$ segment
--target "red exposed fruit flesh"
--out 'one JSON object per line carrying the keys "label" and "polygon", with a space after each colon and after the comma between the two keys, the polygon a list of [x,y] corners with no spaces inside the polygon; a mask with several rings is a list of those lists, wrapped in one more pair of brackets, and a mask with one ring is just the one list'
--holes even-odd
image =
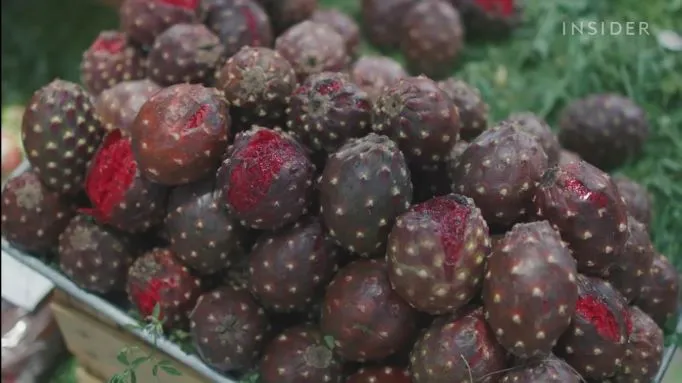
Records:
{"label": "red exposed fruit flesh", "polygon": [[91,50],[97,52],[102,52],[111,54],[115,54],[121,52],[124,48],[126,44],[125,39],[122,34],[110,34],[106,35],[100,35],[94,42],[91,47]]}
{"label": "red exposed fruit flesh", "polygon": [[262,130],[257,132],[238,158],[240,164],[232,173],[230,177],[230,188],[228,194],[228,198],[234,209],[241,212],[248,211],[260,202],[266,195],[272,183],[287,160],[298,157],[294,147],[280,138],[276,133],[266,130]]}
{"label": "red exposed fruit flesh", "polygon": [[127,189],[131,186],[137,171],[137,165],[133,157],[130,141],[122,136],[121,130],[115,130],[106,137],[101,149],[93,159],[92,169],[85,180],[85,190],[94,207],[85,211],[103,221],[107,221],[113,209],[122,199]]}
{"label": "red exposed fruit flesh", "polygon": [[460,250],[463,244],[465,227],[464,223],[468,218],[470,211],[467,207],[460,204],[453,200],[442,198],[432,200],[432,203],[420,205],[415,211],[428,214],[438,225],[435,229],[439,236],[446,253],[445,265],[449,268],[457,264],[458,258],[461,254]]}
{"label": "red exposed fruit flesh", "polygon": [[197,8],[199,4],[200,0],[158,0],[159,2],[170,5],[182,8],[193,10]]}
{"label": "red exposed fruit flesh", "polygon": [[609,202],[608,197],[602,193],[592,191],[578,179],[570,178],[565,181],[565,187],[572,192],[577,195],[583,200],[592,202],[599,208],[603,208],[607,206]]}
{"label": "red exposed fruit flesh", "polygon": [[[156,279],[151,279],[145,288],[134,288],[131,294],[136,302],[141,314],[146,317],[152,315],[154,308],[161,299],[160,293],[163,288],[173,288],[177,287],[176,281],[172,279],[162,279],[154,278]],[[158,319],[163,319],[163,313],[160,313]]]}
{"label": "red exposed fruit flesh", "polygon": [[476,0],[476,2],[480,7],[489,12],[497,12],[505,16],[511,16],[514,12],[514,0]]}
{"label": "red exposed fruit flesh", "polygon": [[189,118],[183,130],[184,131],[190,131],[197,128],[202,124],[211,108],[208,104],[204,104],[199,107],[197,111],[192,114]]}
{"label": "red exposed fruit flesh", "polygon": [[619,342],[620,334],[619,324],[613,314],[606,305],[594,297],[590,296],[579,297],[576,308],[576,312],[595,326],[600,335],[614,342]]}

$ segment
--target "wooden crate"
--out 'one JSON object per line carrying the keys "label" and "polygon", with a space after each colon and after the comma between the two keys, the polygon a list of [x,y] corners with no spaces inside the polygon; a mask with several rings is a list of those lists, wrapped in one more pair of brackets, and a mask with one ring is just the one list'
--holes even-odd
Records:
{"label": "wooden crate", "polygon": [[[111,376],[124,370],[124,366],[116,359],[120,350],[126,347],[137,346],[141,351],[141,355],[145,355],[151,352],[151,347],[122,328],[93,310],[72,298],[60,290],[56,290],[52,300],[51,307],[68,349],[74,356],[84,371],[81,371],[83,383],[92,383],[107,382]],[[179,376],[160,375],[160,381],[164,383],[209,383],[209,381],[178,361],[164,353],[157,350],[158,359],[166,359],[171,361],[173,366],[183,375]],[[137,369],[137,382],[156,382],[151,372],[152,368],[151,363],[145,363]]]}

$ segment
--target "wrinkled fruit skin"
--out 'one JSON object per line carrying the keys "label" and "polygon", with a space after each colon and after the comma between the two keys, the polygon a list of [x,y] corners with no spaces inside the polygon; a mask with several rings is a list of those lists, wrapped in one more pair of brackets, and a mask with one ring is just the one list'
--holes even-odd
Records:
{"label": "wrinkled fruit skin", "polygon": [[351,139],[335,153],[330,155],[319,181],[320,199],[323,220],[332,238],[349,251],[365,256],[383,253],[389,233],[397,216],[406,211],[410,206],[413,190],[409,172],[403,156],[395,143],[386,137],[371,133],[359,139]]}
{"label": "wrinkled fruit skin", "polygon": [[220,71],[218,81],[218,88],[222,90],[233,111],[240,111],[238,124],[248,127],[252,124],[264,123],[277,125],[283,123],[286,109],[289,104],[290,97],[296,86],[296,76],[290,63],[277,52],[269,48],[257,47],[243,47],[240,51],[230,58]]}
{"label": "wrinkled fruit skin", "polygon": [[444,160],[457,140],[461,124],[459,112],[447,94],[439,88],[436,82],[425,77],[421,76],[401,79],[394,85],[384,90],[374,105],[372,129],[379,134],[384,134],[397,142],[410,163],[432,163]]}
{"label": "wrinkled fruit skin", "polygon": [[521,130],[535,137],[540,143],[548,157],[549,166],[555,166],[559,161],[561,147],[556,137],[547,123],[538,116],[530,112],[521,112],[510,115],[505,121],[508,123],[517,124]]}
{"label": "wrinkled fruit skin", "polygon": [[522,21],[522,10],[518,1],[514,0],[483,1],[479,0],[450,0],[453,6],[461,13],[468,36],[474,39],[500,39],[507,38]]}
{"label": "wrinkled fruit skin", "polygon": [[653,206],[652,198],[646,187],[624,176],[614,176],[612,179],[625,203],[628,213],[638,221],[649,227],[651,222]]}
{"label": "wrinkled fruit skin", "polygon": [[2,202],[1,225],[2,235],[11,245],[28,252],[43,254],[55,249],[58,244],[59,235],[73,217],[74,211],[70,205],[60,198],[59,194],[46,188],[40,181],[37,174],[33,170],[29,170],[8,180],[2,191]]}
{"label": "wrinkled fruit skin", "polygon": [[434,315],[454,312],[462,307],[478,293],[483,279],[484,261],[490,249],[490,241],[487,225],[471,199],[455,194],[449,194],[413,206],[405,213],[398,217],[389,237],[387,255],[390,280],[395,291],[416,309]]}
{"label": "wrinkled fruit skin", "polygon": [[80,86],[71,82],[60,80],[54,80],[34,93],[24,113],[22,123],[22,142],[29,162],[40,179],[48,188],[64,194],[76,194],[82,190],[82,184],[88,164],[100,144],[104,131],[98,116],[94,112],[91,96]]}
{"label": "wrinkled fruit skin", "polygon": [[304,81],[310,75],[326,71],[337,72],[344,71],[349,63],[349,58],[347,54],[343,37],[330,26],[308,20],[295,25],[288,29],[276,39],[275,48],[282,56],[290,62],[300,82]]}
{"label": "wrinkled fruit skin", "polygon": [[156,38],[148,56],[149,78],[160,85],[165,86],[181,83],[186,83],[211,85],[213,83],[215,71],[223,62],[225,54],[224,49],[218,37],[211,32],[207,27],[201,24],[176,24],[165,31]]}
{"label": "wrinkled fruit skin", "polygon": [[517,357],[526,358],[545,356],[549,354],[559,338],[568,326],[568,322],[575,311],[578,295],[578,288],[576,284],[576,263],[558,234],[546,220],[532,223],[515,225],[496,246],[495,250],[488,259],[483,287],[483,298],[487,321],[494,331],[499,342],[510,352]]}
{"label": "wrinkled fruit skin", "polygon": [[532,360],[515,367],[510,371],[501,376],[499,383],[533,382],[554,383],[578,383],[583,380],[575,373],[570,365],[560,359],[556,358],[553,354],[548,357],[537,360]]}
{"label": "wrinkled fruit skin", "polygon": [[199,0],[192,0],[184,1],[179,5],[177,1],[161,0],[125,0],[119,10],[122,30],[130,37],[130,39],[143,46],[151,46],[156,37],[173,25],[183,23],[193,23],[198,22],[197,11]]}
{"label": "wrinkled fruit skin", "polygon": [[387,366],[385,367],[370,367],[362,368],[348,378],[344,383],[412,383],[408,369]]}
{"label": "wrinkled fruit skin", "polygon": [[125,135],[129,135],[130,128],[143,104],[155,93],[162,89],[160,86],[148,79],[143,80],[129,81],[122,82],[100,93],[95,103],[95,110],[100,117],[103,124],[107,131],[110,132],[116,129],[120,129]]}
{"label": "wrinkled fruit skin", "polygon": [[483,310],[479,308],[438,318],[420,337],[415,344],[410,357],[410,368],[413,383],[445,383],[470,381],[471,376],[476,382],[491,383],[496,381],[496,375],[488,375],[506,368],[506,357],[504,349],[498,344],[493,333],[484,320]]}
{"label": "wrinkled fruit skin", "polygon": [[442,78],[451,72],[463,48],[464,42],[464,31],[459,12],[446,1],[421,1],[409,10],[404,17],[402,26],[401,51],[405,56],[408,68],[414,73],[423,74],[432,78]]}
{"label": "wrinkled fruit skin", "polygon": [[597,94],[575,101],[566,107],[560,118],[559,140],[563,147],[576,152],[586,161],[606,171],[611,170],[624,164],[639,154],[649,135],[649,125],[645,111],[631,100],[622,96],[614,94]]}
{"label": "wrinkled fruit skin", "polygon": [[513,124],[500,124],[484,132],[474,140],[458,158],[450,161],[450,176],[454,191],[472,198],[481,210],[488,224],[496,224],[502,226],[510,226],[527,216],[534,190],[548,166],[547,156],[537,140]]}
{"label": "wrinkled fruit skin", "polygon": [[475,138],[488,128],[489,106],[482,98],[479,89],[455,77],[451,77],[438,83],[439,87],[444,90],[458,109],[461,123],[460,137],[465,140],[471,140]]}
{"label": "wrinkled fruit skin", "polygon": [[126,288],[127,293],[130,300],[144,318],[151,316],[157,304],[160,308],[160,320],[165,320],[164,329],[183,329],[187,327],[188,316],[201,292],[201,284],[200,279],[192,275],[188,269],[178,261],[170,250],[161,248],[156,248],[146,253],[136,260],[130,268]]}
{"label": "wrinkled fruit skin", "polygon": [[310,18],[318,8],[318,0],[257,0],[265,7],[272,21],[275,30],[279,35],[288,28],[294,25]]}
{"label": "wrinkled fruit skin", "polygon": [[250,130],[237,134],[230,156],[223,163],[219,171],[220,184],[222,188],[222,201],[227,204],[227,208],[246,226],[256,229],[273,230],[294,222],[307,211],[308,203],[312,190],[314,167],[304,148],[286,133],[255,126]]}
{"label": "wrinkled fruit skin", "polygon": [[269,325],[264,310],[260,307],[246,290],[225,286],[203,294],[199,298],[196,305],[190,315],[190,332],[194,346],[203,360],[212,367],[224,372],[246,370],[254,364],[264,345],[265,340],[264,336],[269,330]]}
{"label": "wrinkled fruit skin", "polygon": [[663,332],[649,316],[636,306],[631,306],[629,310],[632,328],[630,333],[626,350],[621,369],[614,378],[614,382],[621,383],[648,382],[653,381],[660,368],[663,355],[664,339]]}
{"label": "wrinkled fruit skin", "polygon": [[609,377],[615,374],[622,363],[625,353],[631,320],[628,307],[623,297],[605,281],[595,278],[578,275],[576,279],[579,296],[575,312],[568,328],[559,341],[554,351],[586,379],[601,379]]}
{"label": "wrinkled fruit skin", "polygon": [[201,5],[202,9],[202,19],[204,23],[220,40],[224,48],[225,57],[231,57],[245,47],[272,47],[274,40],[273,32],[269,18],[262,6],[255,1],[251,0],[204,0]]}
{"label": "wrinkled fruit skin", "polygon": [[363,136],[369,133],[371,124],[371,106],[369,96],[356,85],[352,83],[347,75],[336,72],[324,72],[309,76],[303,84],[294,91],[288,111],[287,127],[307,146],[316,151],[334,152],[350,138]]}
{"label": "wrinkled fruit skin", "polygon": [[73,218],[59,238],[59,246],[58,251],[60,268],[70,279],[83,289],[102,294],[113,292],[124,291],[127,277],[128,270],[136,254],[132,250],[128,238],[107,228],[96,225],[90,217],[80,215]]}
{"label": "wrinkled fruit skin", "polygon": [[406,14],[412,9],[414,5],[418,4],[420,0],[362,0],[361,16],[363,28],[367,37],[372,44],[380,48],[395,48],[399,47],[402,35],[397,32],[402,30],[403,22]]}
{"label": "wrinkled fruit skin", "polygon": [[130,141],[120,130],[114,130],[107,135],[91,162],[85,181],[85,191],[93,207],[82,210],[97,219],[100,223],[110,225],[120,230],[131,233],[137,233],[149,230],[162,222],[165,214],[168,191],[167,187],[154,183],[143,177],[134,158]]}
{"label": "wrinkled fruit skin", "polygon": [[342,36],[345,42],[347,52],[350,57],[355,57],[357,54],[360,42],[360,29],[357,23],[351,17],[339,10],[335,9],[325,9],[323,10],[317,10],[310,18],[310,20],[318,23],[325,24],[329,26]]}
{"label": "wrinkled fruit skin", "polygon": [[424,165],[414,164],[410,167],[410,172],[414,191],[413,194],[413,203],[421,203],[438,196],[443,196],[452,192],[452,187],[448,177],[447,167],[445,163],[441,162],[440,163]]}
{"label": "wrinkled fruit skin", "polygon": [[127,43],[127,36],[120,31],[101,31],[97,38],[89,48],[83,54],[80,65],[81,79],[86,89],[93,95],[99,95],[102,91],[122,82],[143,79],[146,74],[146,59],[139,50]]}
{"label": "wrinkled fruit skin", "polygon": [[264,306],[277,312],[305,311],[329,282],[337,269],[341,252],[326,236],[319,219],[315,217],[305,217],[294,225],[273,233],[264,233],[255,244],[249,256],[250,287],[253,293]]}
{"label": "wrinkled fruit skin", "polygon": [[634,304],[639,307],[653,319],[660,327],[664,327],[671,319],[676,317],[678,312],[680,292],[680,276],[673,264],[663,255],[660,254],[654,257],[649,273],[648,277],[645,281],[640,291],[640,295]]}
{"label": "wrinkled fruit skin", "polygon": [[265,383],[289,383],[320,382],[343,383],[342,362],[325,343],[323,333],[313,325],[303,325],[287,329],[273,340],[265,349],[260,365],[260,382]]}
{"label": "wrinkled fruit skin", "polygon": [[343,268],[334,278],[327,289],[322,310],[321,327],[324,333],[333,337],[336,345],[335,352],[346,360],[359,362],[379,360],[389,356],[408,346],[416,329],[416,312],[391,289],[385,261],[371,259],[355,261]]}
{"label": "wrinkled fruit skin", "polygon": [[152,96],[141,108],[131,128],[133,150],[141,172],[151,181],[166,185],[177,185],[186,184],[200,179],[216,170],[225,151],[230,133],[231,120],[229,116],[227,103],[217,89],[195,84],[179,84],[164,89]]}
{"label": "wrinkled fruit skin", "polygon": [[164,228],[170,241],[170,249],[187,266],[203,275],[215,274],[229,267],[232,263],[245,255],[241,240],[245,232],[236,219],[227,214],[218,198],[213,178],[207,180],[175,188],[170,195],[168,213],[165,219]]}
{"label": "wrinkled fruit skin", "polygon": [[380,95],[385,87],[394,85],[399,79],[408,77],[408,74],[401,64],[392,58],[383,56],[374,56],[369,55],[362,56],[356,60],[351,69],[351,80],[368,94],[371,100],[376,100]]}
{"label": "wrinkled fruit skin", "polygon": [[650,270],[653,260],[657,255],[645,226],[628,215],[628,239],[622,252],[620,261],[613,265],[609,270],[607,280],[626,298],[628,302],[632,302],[639,297],[642,287],[646,285]]}
{"label": "wrinkled fruit skin", "polygon": [[578,262],[578,269],[584,273],[603,275],[607,269],[622,259],[621,254],[628,237],[626,208],[615,186],[608,175],[595,167],[583,161],[567,163],[547,170],[534,194],[533,201],[537,216],[550,222],[561,234],[564,241],[568,242],[574,256]]}

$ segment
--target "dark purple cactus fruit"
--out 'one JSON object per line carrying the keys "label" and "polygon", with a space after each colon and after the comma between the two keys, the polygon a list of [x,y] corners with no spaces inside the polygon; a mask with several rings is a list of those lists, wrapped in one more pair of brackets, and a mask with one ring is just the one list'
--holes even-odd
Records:
{"label": "dark purple cactus fruit", "polygon": [[570,320],[575,311],[578,298],[578,288],[576,284],[576,263],[560,236],[546,220],[530,223],[516,224],[497,245],[487,261],[485,278],[483,282],[483,298],[487,321],[494,330],[497,339],[510,353],[521,358],[543,357],[549,354],[559,338],[567,328]]}
{"label": "dark purple cactus fruit", "polygon": [[615,94],[596,94],[575,101],[566,107],[562,113],[560,120],[559,140],[563,147],[576,152],[586,161],[603,170],[608,171],[623,165],[640,154],[649,134],[649,125],[645,111],[631,99]]}
{"label": "dark purple cactus fruit", "polygon": [[614,184],[608,174],[583,161],[565,163],[547,170],[535,192],[533,200],[537,216],[541,219],[546,219],[560,232],[563,240],[567,242],[577,261],[579,271],[586,274],[602,275],[613,265],[622,259],[621,254],[628,237],[626,208]]}
{"label": "dark purple cactus fruit", "polygon": [[629,309],[624,298],[608,283],[600,279],[578,275],[575,280],[578,287],[578,298],[575,312],[570,320],[570,325],[561,337],[554,350],[556,354],[567,362],[583,377],[589,379],[603,379],[614,375],[622,364],[625,353],[629,331],[630,316]]}
{"label": "dark purple cactus fruit", "polygon": [[59,235],[69,222],[74,213],[73,207],[61,198],[59,194],[47,188],[42,184],[34,171],[29,170],[8,180],[4,186],[2,192],[1,228],[3,237],[13,246],[28,252],[42,254],[55,249],[58,244]]}
{"label": "dark purple cactus fruit", "polygon": [[143,318],[147,318],[153,314],[158,304],[159,310],[159,319],[164,321],[164,329],[186,329],[188,321],[188,316],[201,293],[201,284],[200,279],[192,275],[188,269],[178,261],[170,250],[162,248],[155,248],[135,260],[129,270],[126,288],[127,293],[130,300],[140,313]]}
{"label": "dark purple cactus fruit", "polygon": [[82,190],[82,185],[88,164],[100,144],[104,131],[98,116],[94,112],[91,96],[80,86],[74,83],[57,79],[44,86],[33,94],[23,115],[21,133],[23,146],[33,170],[45,186],[63,194],[76,194]]}
{"label": "dark purple cactus fruit", "polygon": [[509,37],[515,28],[519,26],[522,20],[522,10],[518,0],[450,0],[453,6],[461,13],[467,33],[468,38],[481,40],[486,39],[501,39]]}
{"label": "dark purple cactus fruit", "polygon": [[288,29],[276,39],[275,48],[282,56],[290,62],[300,83],[310,75],[327,71],[334,72],[344,71],[349,63],[349,57],[346,51],[345,44],[343,37],[331,27],[327,25],[307,20],[297,24]]}
{"label": "dark purple cactus fruit", "polygon": [[346,74],[335,72],[323,72],[308,77],[293,93],[288,113],[287,127],[308,147],[315,151],[334,152],[346,142],[348,138],[361,137],[369,133],[371,124],[371,106],[369,96],[349,79]]}
{"label": "dark purple cactus fruit", "polygon": [[142,106],[150,97],[161,89],[159,85],[147,79],[141,80],[125,81],[101,92],[97,98],[95,104],[95,110],[108,133],[119,128],[124,135],[129,135],[130,128],[139,111]]}
{"label": "dark purple cactus fruit", "polygon": [[382,56],[365,55],[358,58],[353,65],[350,72],[352,81],[355,83],[368,94],[371,100],[376,100],[386,87],[394,85],[399,79],[408,77],[408,74],[401,64],[390,57]]}
{"label": "dark purple cactus fruit", "polygon": [[198,298],[197,303],[190,315],[190,332],[193,344],[203,361],[212,367],[223,372],[247,370],[253,366],[261,352],[266,340],[264,336],[269,330],[269,325],[265,312],[250,295],[247,290],[224,286],[205,293]]}
{"label": "dark purple cactus fruit", "polygon": [[419,3],[419,0],[362,0],[361,7],[361,11],[362,25],[367,38],[374,45],[383,49],[399,47],[402,35],[398,32],[402,30],[405,15],[412,9],[414,5]]}
{"label": "dark purple cactus fruit", "polygon": [[556,165],[559,161],[561,147],[556,137],[547,122],[533,113],[529,112],[521,112],[510,115],[504,122],[515,123],[520,129],[533,136],[539,141],[544,150],[547,155],[550,167]]}
{"label": "dark purple cactus fruit", "polygon": [[447,156],[457,140],[461,124],[458,111],[447,94],[439,88],[436,82],[423,76],[400,79],[392,86],[385,89],[374,105],[372,129],[379,134],[384,134],[396,141],[410,163],[426,164],[443,161]]}
{"label": "dark purple cactus fruit", "polygon": [[488,128],[489,110],[489,105],[482,99],[479,89],[455,77],[451,77],[438,83],[439,87],[444,90],[458,109],[461,123],[460,137],[465,140],[471,140],[475,138]]}
{"label": "dark purple cactus fruit", "polygon": [[628,239],[622,252],[620,260],[609,269],[607,279],[611,284],[615,288],[625,297],[628,302],[631,302],[638,298],[642,287],[646,284],[652,263],[657,254],[651,241],[646,227],[641,223],[635,220],[632,216],[628,216]]}
{"label": "dark purple cactus fruit", "polygon": [[412,383],[412,381],[408,370],[404,368],[388,366],[372,366],[368,367],[362,367],[352,375],[348,377],[345,383]]}
{"label": "dark purple cactus fruit", "polygon": [[678,310],[680,303],[680,276],[673,264],[663,255],[658,254],[654,258],[651,267],[649,271],[649,275],[640,291],[639,297],[635,300],[634,304],[640,308],[646,313],[662,328],[666,326],[668,322],[677,316]]}
{"label": "dark purple cactus fruit", "polygon": [[133,151],[140,170],[147,179],[163,185],[181,185],[196,181],[214,172],[219,166],[230,136],[231,121],[228,112],[228,106],[222,94],[216,88],[208,88],[198,84],[178,84],[166,88],[153,95],[141,108],[131,128],[131,139]]}
{"label": "dark purple cactus fruit", "polygon": [[364,137],[350,140],[335,153],[330,155],[319,181],[320,201],[323,221],[331,236],[338,244],[352,252],[365,256],[384,253],[387,238],[397,216],[408,210],[412,199],[413,189],[408,168],[402,154],[395,143],[386,137],[371,133]]}
{"label": "dark purple cactus fruit", "polygon": [[296,221],[307,212],[308,204],[313,188],[314,167],[304,148],[288,134],[255,126],[251,129],[237,134],[230,156],[224,161],[219,171],[219,183],[222,190],[221,198],[233,215],[239,219],[243,225],[256,229],[274,230]]}
{"label": "dark purple cactus fruit", "polygon": [[454,191],[473,198],[489,225],[510,226],[526,217],[530,207],[534,190],[548,166],[547,157],[539,143],[536,139],[523,131],[514,124],[500,124],[485,131],[473,141],[469,145],[465,151],[449,165],[450,175]]}
{"label": "dark purple cactus fruit", "polygon": [[446,163],[438,163],[426,165],[414,165],[410,167],[411,176],[413,187],[413,203],[419,203],[424,202],[432,198],[449,194],[453,191],[448,177]]}
{"label": "dark purple cactus fruit", "polygon": [[110,88],[119,83],[126,81],[138,80],[144,78],[146,73],[146,59],[139,50],[129,44],[126,35],[118,31],[109,30],[100,32],[92,44],[84,53],[80,63],[81,80],[87,90],[93,95],[97,95],[106,89]]}
{"label": "dark purple cactus fruit", "polygon": [[534,382],[553,383],[579,383],[583,381],[581,377],[575,373],[572,367],[562,360],[552,355],[541,358],[536,358],[523,362],[519,365],[512,368],[501,376],[499,382],[502,383],[530,383]]}
{"label": "dark purple cactus fruit", "polygon": [[496,382],[498,378],[495,374],[506,367],[507,359],[504,348],[497,343],[492,329],[486,324],[482,308],[473,310],[467,309],[462,312],[438,318],[420,337],[415,344],[410,357],[410,368],[413,383],[444,383],[472,381],[486,383]]}
{"label": "dark purple cactus fruit", "polygon": [[348,15],[337,9],[320,9],[313,13],[309,20],[327,25],[333,28],[336,32],[340,34],[345,41],[347,54],[351,57],[355,57],[357,55],[360,42],[360,29],[357,23]]}
{"label": "dark purple cactus fruit", "polygon": [[198,23],[197,9],[200,0],[125,0],[121,5],[119,10],[122,30],[135,42],[143,46],[147,47],[152,45],[156,37],[173,25],[181,23]]}
{"label": "dark purple cactus fruit", "polygon": [[237,124],[248,127],[253,124],[278,125],[283,125],[286,109],[289,104],[290,97],[296,87],[296,76],[290,63],[277,52],[269,48],[257,47],[244,47],[227,61],[218,74],[218,88],[222,90],[231,107],[232,112],[239,111]]}
{"label": "dark purple cactus fruit", "polygon": [[257,0],[264,6],[270,16],[272,23],[277,34],[280,34],[288,28],[294,25],[310,18],[318,8],[318,0]]}
{"label": "dark purple cactus fruit", "polygon": [[335,352],[346,360],[360,362],[381,360],[409,346],[415,332],[417,314],[390,286],[386,262],[382,260],[370,259],[355,261],[340,270],[327,288],[322,311],[321,326],[323,333],[333,337],[335,344]]}
{"label": "dark purple cactus fruit", "polygon": [[61,270],[80,287],[86,290],[102,294],[124,291],[129,269],[136,254],[132,251],[130,239],[107,228],[98,225],[89,217],[80,215],[73,218],[59,238],[58,256]]}
{"label": "dark purple cactus fruit", "polygon": [[202,0],[200,7],[201,17],[204,23],[220,40],[224,48],[225,57],[231,57],[245,47],[271,47],[274,42],[274,37],[270,19],[263,8],[257,1],[249,0]]}
{"label": "dark purple cactus fruit", "polygon": [[201,24],[176,24],[162,33],[156,38],[148,56],[148,75],[151,80],[163,86],[168,86],[181,83],[202,84],[209,86],[213,84],[215,72],[222,64],[225,58],[224,48],[217,36],[212,33],[207,27]]}
{"label": "dark purple cactus fruit", "polygon": [[264,233],[259,239],[249,255],[250,265],[249,269],[251,290],[264,307],[277,312],[304,312],[320,294],[337,270],[341,252],[326,236],[319,219],[315,217],[305,217],[294,225],[272,233]]}
{"label": "dark purple cactus fruit", "polygon": [[490,240],[487,226],[474,202],[469,198],[455,194],[449,194],[413,206],[405,213],[398,217],[388,239],[387,259],[391,284],[395,291],[418,310],[435,315],[455,312],[472,299],[479,291],[485,267],[484,261],[490,249]]}
{"label": "dark purple cactus fruit", "polygon": [[459,12],[446,1],[427,1],[416,4],[404,16],[402,28],[393,32],[401,36],[400,48],[405,58],[408,68],[412,73],[425,75],[434,78],[441,78],[452,72],[453,68],[459,57],[464,45],[464,31]]}
{"label": "dark purple cactus fruit", "polygon": [[629,307],[629,335],[624,358],[622,364],[620,371],[614,376],[613,380],[617,383],[644,382],[649,382],[653,381],[660,368],[663,356],[664,338],[663,332],[653,320],[649,316],[636,306]]}
{"label": "dark purple cactus fruit", "polygon": [[446,160],[446,168],[447,170],[447,166],[457,161],[458,158],[465,152],[469,145],[469,142],[463,141],[464,140],[459,140],[453,147],[447,159]]}
{"label": "dark purple cactus fruit", "polygon": [[164,228],[170,242],[170,248],[183,263],[200,274],[205,275],[214,274],[222,271],[231,266],[233,262],[245,256],[241,241],[245,231],[236,220],[227,213],[217,195],[214,179],[210,178],[192,184],[180,186],[172,190],[169,200],[168,214],[165,219]]}
{"label": "dark purple cactus fruit", "polygon": [[323,334],[316,326],[308,325],[301,325],[286,330],[274,339],[264,350],[259,369],[261,383],[286,383],[315,382],[343,383],[342,366],[343,362],[334,354],[333,349],[325,341]]}
{"label": "dark purple cactus fruit", "polygon": [[651,222],[653,206],[652,196],[651,195],[644,185],[638,183],[622,175],[617,175],[612,178],[626,206],[628,213],[634,218],[648,227],[650,226]]}

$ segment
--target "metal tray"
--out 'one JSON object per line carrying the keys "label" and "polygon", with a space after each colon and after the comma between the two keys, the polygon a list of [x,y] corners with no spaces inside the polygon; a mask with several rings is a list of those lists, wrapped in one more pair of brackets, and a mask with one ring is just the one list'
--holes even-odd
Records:
{"label": "metal tray", "polygon": [[[1,250],[49,279],[58,287],[79,301],[96,310],[152,347],[155,341],[145,332],[129,327],[138,323],[124,311],[99,296],[84,291],[61,273],[40,260],[14,248],[2,237]],[[191,368],[204,377],[215,383],[237,383],[236,381],[217,372],[206,365],[196,356],[187,354],[176,344],[162,337],[155,342],[158,348],[185,365]],[[661,366],[655,378],[653,383],[661,383],[677,349],[677,344],[671,344],[664,352]],[[10,177],[20,174],[29,168],[28,162],[24,162]],[[682,311],[678,318],[678,323],[676,329],[676,333],[682,333]]]}

